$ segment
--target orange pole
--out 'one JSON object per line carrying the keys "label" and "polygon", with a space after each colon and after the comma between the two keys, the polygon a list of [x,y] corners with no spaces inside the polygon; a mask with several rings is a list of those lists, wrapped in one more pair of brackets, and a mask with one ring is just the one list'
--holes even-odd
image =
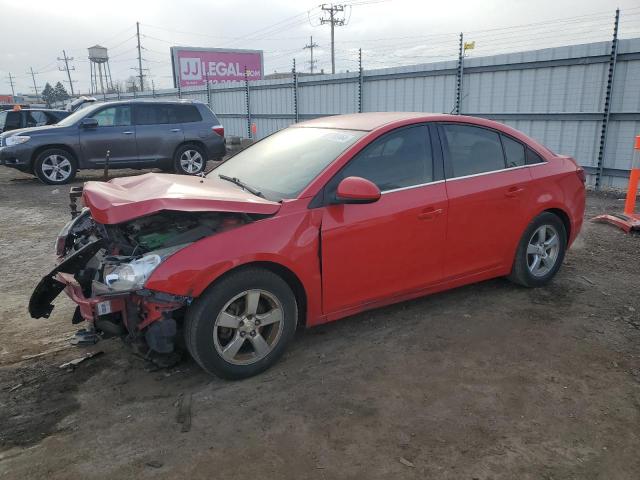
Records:
{"label": "orange pole", "polygon": [[638,189],[638,185],[640,181],[640,164],[639,160],[640,156],[640,136],[635,137],[634,152],[634,156],[632,168],[630,174],[628,189],[626,198],[624,211],[625,215],[633,215],[635,210],[636,198]]}
{"label": "orange pole", "polygon": [[635,168],[631,170],[628,189],[625,204],[624,213],[627,215],[633,215],[634,213],[638,186],[640,179],[640,168]]}

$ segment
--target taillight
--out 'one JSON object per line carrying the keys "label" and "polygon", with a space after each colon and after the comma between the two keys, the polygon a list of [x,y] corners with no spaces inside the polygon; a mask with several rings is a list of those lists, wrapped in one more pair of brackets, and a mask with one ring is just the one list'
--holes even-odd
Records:
{"label": "taillight", "polygon": [[576,171],[577,174],[580,179],[583,183],[586,183],[586,174],[583,168],[582,167],[578,167]]}
{"label": "taillight", "polygon": [[224,128],[222,125],[212,126],[212,131],[222,137],[224,137]]}

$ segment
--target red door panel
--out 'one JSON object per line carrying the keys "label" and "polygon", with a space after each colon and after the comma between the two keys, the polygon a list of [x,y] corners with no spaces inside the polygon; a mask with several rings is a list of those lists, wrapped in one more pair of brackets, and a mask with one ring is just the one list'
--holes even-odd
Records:
{"label": "red door panel", "polygon": [[328,314],[371,301],[400,294],[440,281],[442,277],[442,263],[446,230],[447,208],[446,191],[444,181],[427,185],[387,192],[375,203],[363,205],[333,205],[324,207],[321,231],[322,239],[323,311]]}
{"label": "red door panel", "polygon": [[510,268],[516,246],[529,219],[523,213],[527,211],[526,206],[530,197],[530,172],[528,167],[523,167],[484,174],[447,180],[446,187],[449,200],[449,207],[445,261],[445,278],[453,278],[498,268],[503,269]]}

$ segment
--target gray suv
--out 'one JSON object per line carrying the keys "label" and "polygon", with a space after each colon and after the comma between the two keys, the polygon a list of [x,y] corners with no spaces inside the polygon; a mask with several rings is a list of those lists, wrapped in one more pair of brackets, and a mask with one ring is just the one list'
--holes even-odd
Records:
{"label": "gray suv", "polygon": [[78,169],[103,168],[109,150],[109,168],[159,168],[183,174],[196,175],[204,170],[208,159],[220,160],[225,154],[224,129],[213,112],[204,103],[192,101],[154,101],[132,100],[95,104],[84,108],[70,115],[55,125],[15,130],[0,135],[0,164],[36,175],[43,182],[49,184],[62,184],[70,182],[75,176]]}

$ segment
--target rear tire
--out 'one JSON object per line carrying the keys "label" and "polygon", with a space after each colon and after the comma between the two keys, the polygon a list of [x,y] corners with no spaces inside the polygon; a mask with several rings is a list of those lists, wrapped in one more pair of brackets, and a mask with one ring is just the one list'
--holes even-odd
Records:
{"label": "rear tire", "polygon": [[241,379],[259,374],[274,364],[282,355],[295,333],[298,312],[295,296],[286,282],[273,272],[259,268],[249,268],[232,273],[210,287],[188,309],[184,324],[185,343],[194,360],[207,372],[228,379]]}
{"label": "rear tire", "polygon": [[188,175],[197,175],[205,170],[207,162],[207,156],[203,149],[199,146],[191,144],[187,144],[178,148],[174,156],[174,169],[176,173]]}
{"label": "rear tire", "polygon": [[77,163],[75,157],[66,150],[55,148],[43,150],[37,157],[33,166],[33,170],[36,177],[43,183],[51,185],[61,185],[69,183],[75,178],[77,171]]}
{"label": "rear tire", "polygon": [[529,288],[544,286],[551,281],[561,266],[566,252],[567,240],[566,229],[561,219],[556,215],[550,212],[543,212],[528,225],[521,239],[517,249],[511,273],[508,278],[513,282]]}

